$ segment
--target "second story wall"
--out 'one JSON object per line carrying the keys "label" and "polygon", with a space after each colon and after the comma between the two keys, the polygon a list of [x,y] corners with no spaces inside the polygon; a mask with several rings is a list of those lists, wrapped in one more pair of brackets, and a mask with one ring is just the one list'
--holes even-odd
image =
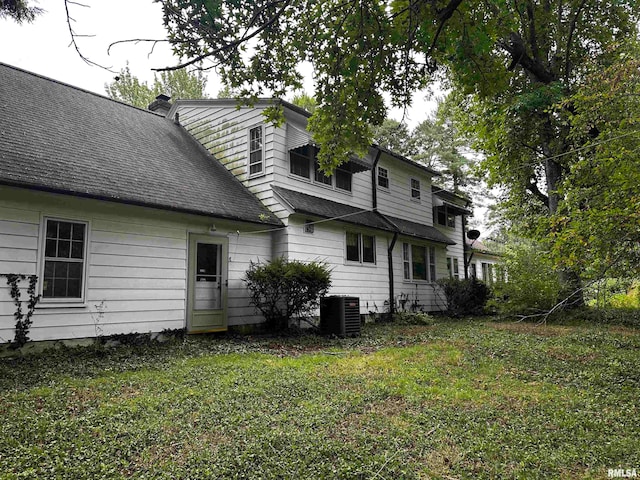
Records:
{"label": "second story wall", "polygon": [[[377,199],[378,209],[380,213],[427,225],[433,225],[432,212],[431,175],[420,167],[411,165],[382,153],[377,166],[376,179]],[[386,174],[387,181],[383,180]]]}

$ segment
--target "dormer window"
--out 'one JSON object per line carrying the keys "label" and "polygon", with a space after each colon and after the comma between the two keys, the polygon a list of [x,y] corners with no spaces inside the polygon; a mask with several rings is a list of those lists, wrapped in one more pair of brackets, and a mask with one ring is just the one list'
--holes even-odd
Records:
{"label": "dormer window", "polygon": [[332,179],[332,175],[327,175],[320,169],[319,165],[316,160],[315,165],[315,182],[324,184],[330,186],[332,186],[333,181]]}
{"label": "dormer window", "polygon": [[[327,175],[321,170],[317,161],[317,147],[309,145],[290,150],[289,154],[290,158],[290,174],[311,180],[315,183],[341,190],[351,192],[352,188],[352,172],[349,164],[338,167],[333,175]],[[313,178],[311,175],[311,169],[313,165]]]}
{"label": "dormer window", "polygon": [[315,159],[315,149],[312,145],[307,145],[290,151],[290,173],[294,175],[309,179],[310,179],[310,167],[313,163]]}
{"label": "dormer window", "polygon": [[447,209],[447,205],[443,206],[436,207],[436,220],[439,225],[445,226],[451,228],[455,228],[456,224],[455,215]]}
{"label": "dormer window", "polygon": [[249,174],[250,176],[263,174],[264,170],[263,131],[262,125],[249,129]]}
{"label": "dormer window", "polygon": [[336,188],[350,192],[351,192],[352,188],[352,173],[345,169],[338,167],[335,174],[336,182]]}

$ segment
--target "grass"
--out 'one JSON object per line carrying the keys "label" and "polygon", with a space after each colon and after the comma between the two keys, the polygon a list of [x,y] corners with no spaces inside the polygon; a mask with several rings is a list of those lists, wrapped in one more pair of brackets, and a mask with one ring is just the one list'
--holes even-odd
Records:
{"label": "grass", "polygon": [[56,351],[18,360],[0,359],[0,478],[292,478],[391,479],[408,478],[606,478],[608,468],[640,468],[640,331],[627,327],[583,324],[542,326],[484,321],[441,321],[431,326],[368,325],[358,339],[326,339],[314,336],[254,338],[189,337],[183,342],[161,345]]}

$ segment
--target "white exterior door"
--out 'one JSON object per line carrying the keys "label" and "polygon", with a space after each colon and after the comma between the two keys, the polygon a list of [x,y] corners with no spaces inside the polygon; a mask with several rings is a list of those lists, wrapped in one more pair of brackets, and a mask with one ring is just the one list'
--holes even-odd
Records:
{"label": "white exterior door", "polygon": [[227,330],[227,274],[228,244],[227,239],[223,238],[191,234],[189,244],[188,312],[188,332],[195,333]]}

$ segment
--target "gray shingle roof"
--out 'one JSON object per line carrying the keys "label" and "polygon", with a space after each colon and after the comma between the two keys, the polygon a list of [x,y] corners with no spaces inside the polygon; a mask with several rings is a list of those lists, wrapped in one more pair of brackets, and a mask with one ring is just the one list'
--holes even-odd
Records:
{"label": "gray shingle roof", "polygon": [[274,185],[272,189],[298,213],[308,214],[324,218],[332,218],[348,223],[401,234],[420,238],[450,245],[454,245],[456,243],[432,226],[417,223],[378,213],[374,211],[364,210],[348,205],[298,192]]}
{"label": "gray shingle roof", "polygon": [[159,115],[114,101],[105,97],[0,63],[0,184],[17,186],[222,218],[275,225],[282,225],[248,190],[181,127]]}
{"label": "gray shingle roof", "polygon": [[400,233],[404,235],[416,237],[450,245],[454,245],[457,243],[452,240],[434,227],[386,215],[384,216],[395,225]]}
{"label": "gray shingle roof", "polygon": [[343,217],[339,220],[349,223],[388,231],[392,231],[391,227],[380,215],[373,211],[360,209],[352,206],[336,202],[287,189],[277,186],[272,186],[273,190],[282,198],[294,208],[295,212],[308,214],[326,218]]}

